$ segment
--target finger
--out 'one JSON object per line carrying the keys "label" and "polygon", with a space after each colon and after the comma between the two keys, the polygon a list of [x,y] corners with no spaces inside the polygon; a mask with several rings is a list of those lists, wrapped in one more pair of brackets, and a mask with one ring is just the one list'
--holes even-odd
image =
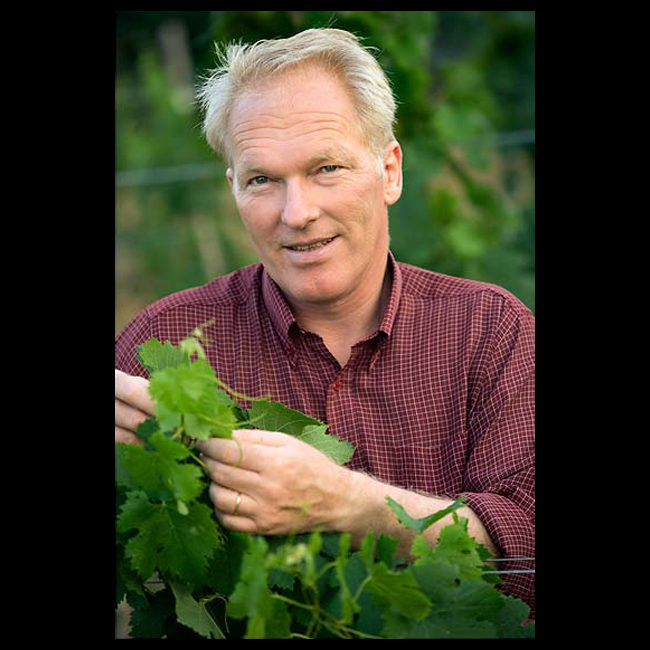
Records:
{"label": "finger", "polygon": [[221,438],[214,438],[197,443],[197,447],[207,455],[224,463],[257,471],[261,470],[267,462],[270,449],[280,447],[295,441],[295,437],[279,432],[263,430],[241,429],[243,430],[233,430],[233,437],[229,439]]}
{"label": "finger", "polygon": [[241,429],[239,430],[233,430],[233,438],[242,442],[271,446],[282,446],[289,443],[295,437],[281,432],[255,429]]}
{"label": "finger", "polygon": [[[250,429],[244,429],[238,430],[236,429],[232,431],[232,438],[213,438],[198,444],[197,446],[205,445],[207,454],[210,449],[214,449],[215,453],[219,453],[223,449],[232,449],[232,446],[228,444],[222,444],[230,441],[236,441],[237,449],[241,449],[244,445],[239,445],[238,443],[254,444],[278,447],[289,443],[294,437],[284,433],[264,430]],[[239,450],[236,455],[239,457]]]}
{"label": "finger", "polygon": [[150,417],[148,414],[125,403],[118,399],[115,399],[115,425],[129,431],[135,432],[140,424]]}
{"label": "finger", "polygon": [[218,485],[232,490],[241,492],[252,493],[256,491],[260,484],[260,476],[258,472],[229,465],[202,455],[202,459],[206,467],[207,473],[210,480]]}
{"label": "finger", "polygon": [[204,441],[197,442],[197,448],[208,457],[225,464],[228,465],[257,472],[261,470],[268,461],[268,452],[269,448],[263,445],[255,444],[232,439],[211,438],[211,439]]}
{"label": "finger", "polygon": [[133,376],[127,374],[115,368],[115,397],[128,404],[150,415],[155,415],[154,404],[148,392],[149,381],[143,377]]}
{"label": "finger", "polygon": [[223,515],[240,516],[249,516],[253,510],[255,502],[249,496],[242,492],[234,490],[211,483],[209,490],[209,495],[214,507]]}
{"label": "finger", "polygon": [[255,520],[247,517],[243,517],[238,515],[236,516],[220,513],[220,511],[215,510],[215,515],[223,528],[234,531],[243,532],[254,534],[258,533],[258,529]]}
{"label": "finger", "polygon": [[[251,504],[248,499],[247,495],[223,488],[212,483],[209,490],[209,495],[214,507],[215,515],[223,527],[232,530],[254,533],[258,530],[255,521],[249,516],[245,514],[251,511]],[[237,498],[240,493],[239,506],[237,503]]]}
{"label": "finger", "polygon": [[118,426],[115,426],[115,443],[135,444],[142,445],[144,444],[143,441],[132,432],[122,428]]}

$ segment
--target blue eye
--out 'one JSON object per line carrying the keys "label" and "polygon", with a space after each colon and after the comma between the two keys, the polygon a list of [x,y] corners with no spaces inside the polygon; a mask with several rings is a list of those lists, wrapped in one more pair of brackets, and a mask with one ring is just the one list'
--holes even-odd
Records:
{"label": "blue eye", "polygon": [[248,185],[253,185],[257,186],[265,184],[269,181],[268,177],[264,176],[258,176],[254,177],[248,181]]}
{"label": "blue eye", "polygon": [[321,166],[321,171],[323,171],[329,173],[336,171],[340,168],[340,166],[331,164],[332,165],[326,165],[322,167]]}

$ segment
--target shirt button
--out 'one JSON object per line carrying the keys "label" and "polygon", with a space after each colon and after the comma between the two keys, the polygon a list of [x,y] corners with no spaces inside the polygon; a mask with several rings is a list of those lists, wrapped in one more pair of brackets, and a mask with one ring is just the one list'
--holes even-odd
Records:
{"label": "shirt button", "polygon": [[342,381],[338,380],[336,380],[332,383],[332,387],[333,389],[338,391],[342,386]]}

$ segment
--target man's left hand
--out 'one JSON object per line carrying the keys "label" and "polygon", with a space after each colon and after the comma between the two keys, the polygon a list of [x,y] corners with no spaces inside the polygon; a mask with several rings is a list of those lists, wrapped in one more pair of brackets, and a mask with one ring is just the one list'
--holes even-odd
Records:
{"label": "man's left hand", "polygon": [[277,535],[305,532],[318,528],[328,531],[339,531],[349,514],[351,492],[352,472],[338,465],[320,451],[290,435],[278,432],[245,429],[233,431],[233,439],[214,438],[197,443],[211,480],[209,492],[217,517],[225,528],[266,535]]}

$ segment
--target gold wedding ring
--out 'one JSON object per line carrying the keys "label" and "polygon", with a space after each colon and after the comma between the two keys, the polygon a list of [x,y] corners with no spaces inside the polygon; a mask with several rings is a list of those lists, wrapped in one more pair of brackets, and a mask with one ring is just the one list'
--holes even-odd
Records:
{"label": "gold wedding ring", "polygon": [[241,502],[242,494],[238,493],[236,498],[235,507],[232,514],[237,516]]}

